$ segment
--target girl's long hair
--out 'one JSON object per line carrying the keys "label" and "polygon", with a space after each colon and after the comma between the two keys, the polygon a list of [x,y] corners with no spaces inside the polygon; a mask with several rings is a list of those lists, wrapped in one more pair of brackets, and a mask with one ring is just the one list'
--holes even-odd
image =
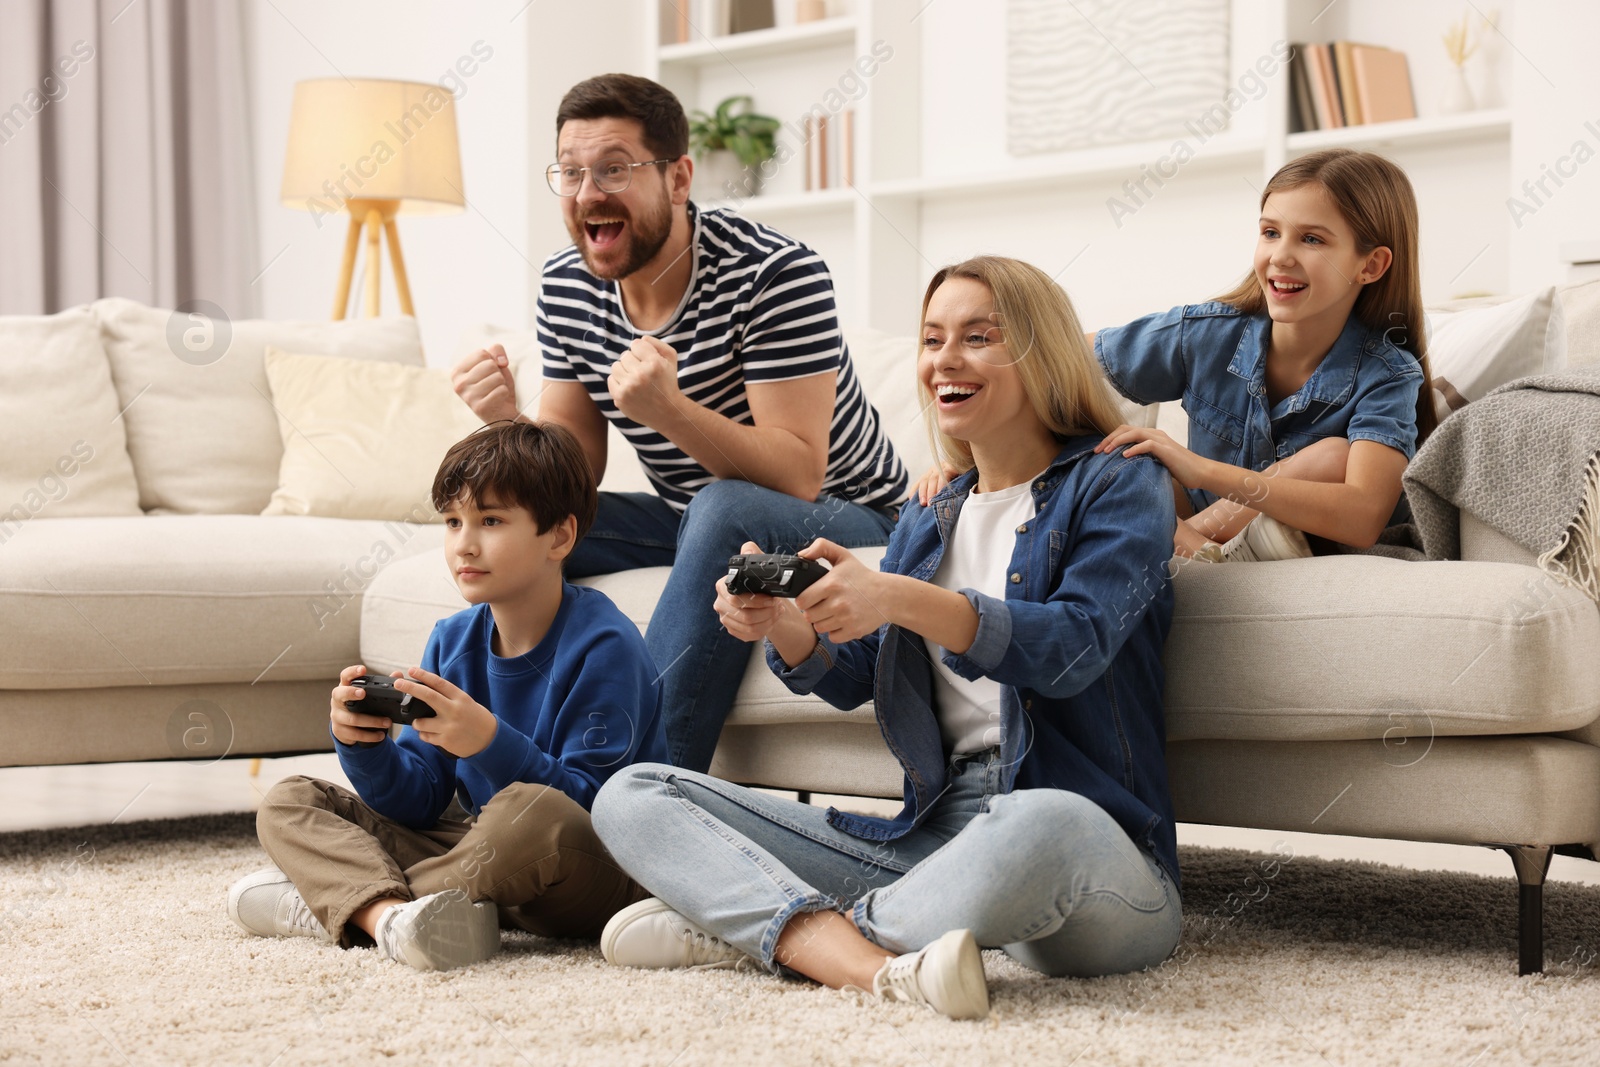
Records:
{"label": "girl's long hair", "polygon": [[[928,306],[936,290],[949,278],[968,278],[988,287],[1003,332],[1007,357],[1017,369],[1024,391],[1040,421],[1060,439],[1080,434],[1108,434],[1125,420],[1095,359],[1068,296],[1047,274],[1026,262],[998,256],[980,256],[938,270],[929,283],[923,300],[921,321],[926,321]],[[964,471],[974,466],[969,443],[947,436],[939,430],[934,399],[918,378],[918,387],[934,456]]]}
{"label": "girl's long hair", "polygon": [[[1381,279],[1364,285],[1351,313],[1364,325],[1414,355],[1424,376],[1416,407],[1419,446],[1436,426],[1421,295],[1418,247],[1418,212],[1412,187],[1402,168],[1380,155],[1346,149],[1326,149],[1297,158],[1279,169],[1261,193],[1261,208],[1272,193],[1315,183],[1325,189],[1354,233],[1359,251],[1364,255],[1381,246],[1391,249],[1392,263]],[[1253,272],[1217,299],[1250,314],[1263,312],[1267,303],[1259,281]]]}

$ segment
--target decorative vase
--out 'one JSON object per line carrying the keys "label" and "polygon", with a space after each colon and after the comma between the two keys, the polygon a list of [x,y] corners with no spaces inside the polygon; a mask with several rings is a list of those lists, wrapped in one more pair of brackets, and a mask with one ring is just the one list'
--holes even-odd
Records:
{"label": "decorative vase", "polygon": [[727,201],[737,202],[759,194],[762,178],[760,166],[745,168],[731,150],[716,150],[697,160],[692,186],[696,202]]}
{"label": "decorative vase", "polygon": [[1439,112],[1444,115],[1465,113],[1476,109],[1476,103],[1464,69],[1458,66],[1452,68],[1452,73],[1446,77],[1439,104]]}

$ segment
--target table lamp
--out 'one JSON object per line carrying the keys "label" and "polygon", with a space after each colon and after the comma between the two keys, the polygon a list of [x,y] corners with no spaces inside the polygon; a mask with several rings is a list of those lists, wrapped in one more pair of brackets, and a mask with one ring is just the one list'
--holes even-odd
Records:
{"label": "table lamp", "polygon": [[364,315],[378,315],[381,271],[380,234],[386,234],[402,313],[415,315],[395,221],[396,214],[445,214],[465,210],[453,94],[437,84],[390,80],[330,78],[301,81],[295,86],[287,152],[280,195],[283,205],[312,212],[320,224],[320,217],[348,211],[349,221],[332,317],[345,318],[359,241],[365,228],[368,259],[365,280]]}

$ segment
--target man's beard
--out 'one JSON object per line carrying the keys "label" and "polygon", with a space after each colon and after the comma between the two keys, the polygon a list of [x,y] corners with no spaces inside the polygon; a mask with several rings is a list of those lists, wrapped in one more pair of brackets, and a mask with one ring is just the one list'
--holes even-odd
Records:
{"label": "man's beard", "polygon": [[605,207],[604,214],[623,215],[626,223],[624,239],[628,245],[627,254],[621,265],[615,268],[603,268],[591,258],[586,225],[582,218],[568,224],[569,234],[579,249],[590,272],[602,280],[620,280],[638,271],[661,251],[670,235],[673,222],[670,201],[664,199],[654,204],[648,214],[639,215],[613,207]]}

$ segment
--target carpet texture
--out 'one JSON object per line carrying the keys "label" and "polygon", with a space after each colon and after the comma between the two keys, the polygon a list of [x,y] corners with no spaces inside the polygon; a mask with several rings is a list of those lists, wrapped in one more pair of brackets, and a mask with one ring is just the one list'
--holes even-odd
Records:
{"label": "carpet texture", "polygon": [[994,1011],[984,1023],[954,1023],[921,1010],[753,973],[629,971],[607,967],[594,946],[507,933],[503,953],[484,965],[442,974],[415,973],[364,950],[343,951],[305,939],[252,939],[224,914],[230,882],[266,864],[249,815],[228,815],[0,835],[0,1062],[7,1064],[384,1064],[441,1063],[694,1065],[699,1064],[1307,1064],[1594,1064],[1600,1056],[1600,887],[1555,884],[1546,889],[1546,974],[1522,979],[1515,975],[1516,894],[1509,859],[1504,880],[1239,851],[1185,849],[1185,934],[1178,953],[1157,971],[1088,981],[1043,979],[996,952],[985,953]]}

